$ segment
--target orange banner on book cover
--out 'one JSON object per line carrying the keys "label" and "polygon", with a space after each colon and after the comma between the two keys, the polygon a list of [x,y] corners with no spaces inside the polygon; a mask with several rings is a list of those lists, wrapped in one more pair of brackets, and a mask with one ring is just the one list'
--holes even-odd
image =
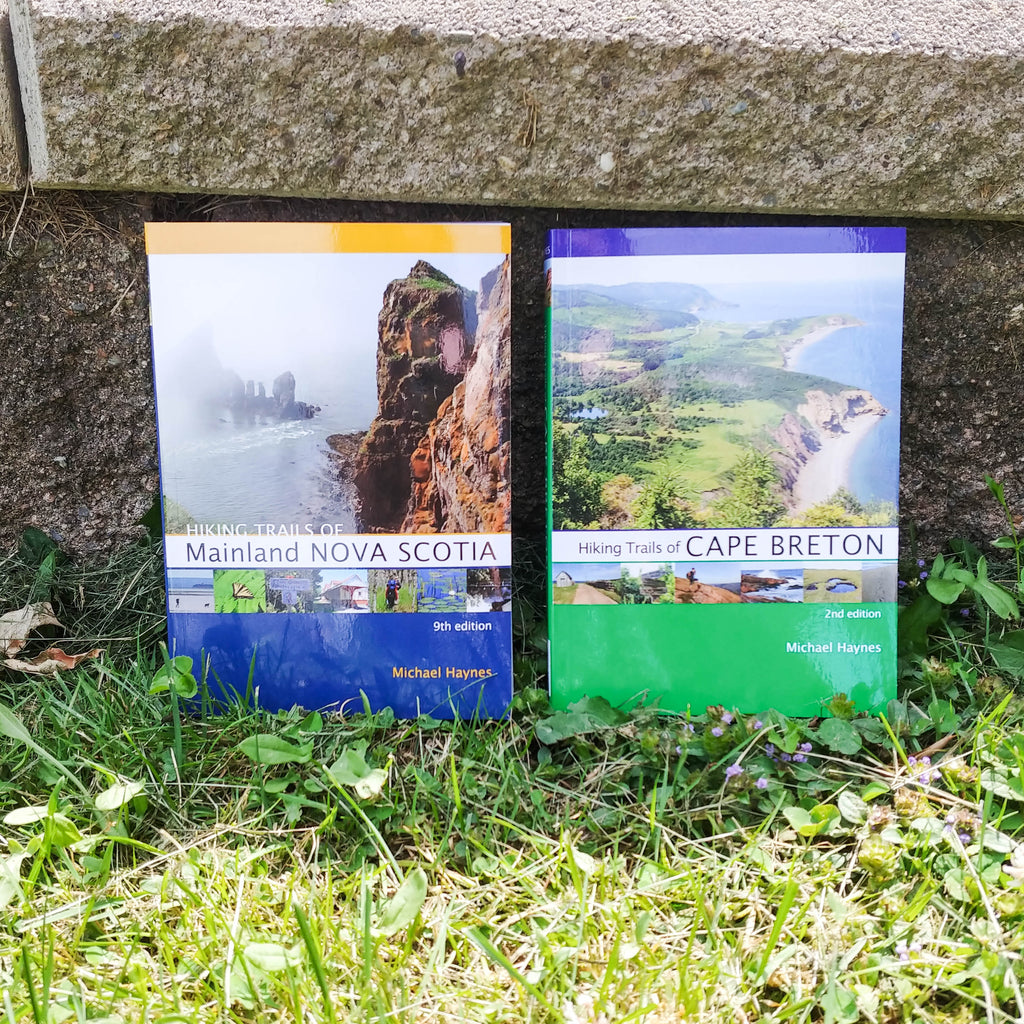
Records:
{"label": "orange banner on book cover", "polygon": [[145,230],[148,255],[183,254],[289,253],[419,252],[424,253],[471,252],[498,252],[508,254],[511,248],[511,225],[495,223],[464,224],[424,223],[224,223],[148,223]]}

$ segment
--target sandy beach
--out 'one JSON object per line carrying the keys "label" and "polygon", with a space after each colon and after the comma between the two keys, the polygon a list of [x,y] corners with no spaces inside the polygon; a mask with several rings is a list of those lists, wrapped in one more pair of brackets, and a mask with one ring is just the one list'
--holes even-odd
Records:
{"label": "sandy beach", "polygon": [[861,325],[859,321],[852,323],[840,323],[830,324],[814,329],[803,336],[791,347],[784,353],[784,359],[783,368],[787,370],[794,370],[794,364],[803,352],[818,342],[835,332],[844,328]]}
{"label": "sandy beach", "polygon": [[883,418],[879,415],[864,414],[846,421],[847,432],[838,436],[823,438],[820,450],[812,455],[799,473],[793,488],[794,512],[801,512],[818,503],[825,501],[839,489],[849,486],[849,470],[854,455],[859,445]]}

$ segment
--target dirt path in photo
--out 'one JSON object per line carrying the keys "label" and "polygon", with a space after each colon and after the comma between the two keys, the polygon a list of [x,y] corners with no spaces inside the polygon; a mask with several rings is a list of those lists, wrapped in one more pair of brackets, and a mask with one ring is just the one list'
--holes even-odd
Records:
{"label": "dirt path in photo", "polygon": [[598,589],[585,583],[578,584],[574,595],[573,604],[586,604],[590,605],[601,604],[616,604],[614,600]]}

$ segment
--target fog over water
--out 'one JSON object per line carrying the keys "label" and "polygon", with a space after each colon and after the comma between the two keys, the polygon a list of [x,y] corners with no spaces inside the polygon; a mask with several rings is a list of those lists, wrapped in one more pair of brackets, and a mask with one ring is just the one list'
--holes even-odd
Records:
{"label": "fog over water", "polygon": [[[392,280],[404,278],[421,257],[471,291],[478,291],[482,277],[501,263],[500,253],[290,253],[264,254],[155,255],[150,258],[151,291],[162,488],[197,521],[289,524],[332,523],[349,532],[356,528],[352,493],[339,485],[328,455],[327,436],[367,430],[377,410],[376,363],[378,319],[385,290]],[[295,400],[321,409],[312,419],[245,425],[232,423],[226,411],[209,422],[197,421],[194,398],[219,368],[259,385],[271,396],[274,378],[289,370],[295,377]]]}

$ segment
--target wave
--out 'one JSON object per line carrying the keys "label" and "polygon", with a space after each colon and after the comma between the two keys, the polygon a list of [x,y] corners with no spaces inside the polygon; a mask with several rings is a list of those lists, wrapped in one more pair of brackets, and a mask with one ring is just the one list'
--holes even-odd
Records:
{"label": "wave", "polygon": [[175,453],[182,457],[194,458],[215,457],[240,454],[256,449],[279,445],[313,435],[317,432],[303,423],[289,422],[268,427],[256,428],[224,438],[206,439],[189,442],[176,446]]}

